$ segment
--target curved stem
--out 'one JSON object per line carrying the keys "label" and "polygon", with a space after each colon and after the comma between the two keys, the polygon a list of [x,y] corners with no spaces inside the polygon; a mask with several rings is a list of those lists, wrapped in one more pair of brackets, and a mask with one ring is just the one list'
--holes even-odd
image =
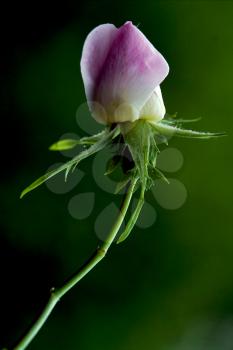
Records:
{"label": "curved stem", "polygon": [[26,334],[14,348],[13,350],[24,350],[31,342],[38,333],[42,327],[45,323],[51,313],[59,300],[72,288],[100,262],[105,256],[108,250],[115,238],[120,228],[125,216],[131,200],[137,180],[138,179],[132,179],[131,183],[120,210],[119,216],[114,224],[105,241],[99,246],[95,252],[81,268],[61,287],[56,289],[52,288],[50,292],[50,297],[45,307],[39,317]]}

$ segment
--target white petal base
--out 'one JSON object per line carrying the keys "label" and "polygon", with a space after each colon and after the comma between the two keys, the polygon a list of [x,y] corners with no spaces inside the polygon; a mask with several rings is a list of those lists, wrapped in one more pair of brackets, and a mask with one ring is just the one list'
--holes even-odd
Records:
{"label": "white petal base", "polygon": [[140,115],[140,119],[144,119],[155,122],[158,122],[163,119],[164,116],[166,111],[165,108],[162,96],[160,87],[158,86],[153,92],[151,96],[147,101],[141,110]]}

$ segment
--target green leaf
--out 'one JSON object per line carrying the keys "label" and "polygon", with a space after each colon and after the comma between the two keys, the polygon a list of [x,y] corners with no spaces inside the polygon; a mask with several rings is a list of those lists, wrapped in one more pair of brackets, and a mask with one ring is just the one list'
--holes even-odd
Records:
{"label": "green leaf", "polygon": [[79,140],[71,139],[64,139],[52,144],[49,148],[49,150],[54,151],[59,151],[68,150],[73,148],[79,144],[80,144]]}
{"label": "green leaf", "polygon": [[204,132],[194,131],[180,128],[161,122],[157,123],[151,123],[151,125],[155,131],[156,132],[166,136],[174,136],[188,138],[192,138],[207,139],[219,137],[224,136],[227,134],[223,132],[218,133]]}
{"label": "green leaf", "polygon": [[95,135],[87,137],[84,137],[78,140],[76,139],[66,139],[60,140],[56,142],[49,147],[49,150],[54,151],[59,151],[68,150],[73,148],[78,145],[90,145],[94,144],[100,140],[105,134],[106,133],[106,129]]}
{"label": "green leaf", "polygon": [[62,171],[66,169],[67,165],[67,163],[64,164],[56,169],[47,173],[39,178],[30,185],[25,189],[22,192],[20,196],[20,199],[24,197],[25,195],[39,186],[49,179]]}
{"label": "green leaf", "polygon": [[[110,131],[107,127],[103,132],[102,132],[94,136],[98,138],[97,139],[96,143],[95,143],[86,150],[87,154],[88,154],[87,157],[92,154],[96,153],[104,148],[110,144],[120,133],[120,128],[118,124],[114,129]],[[77,166],[79,162],[80,161],[76,162],[74,161],[73,165],[72,163],[68,172],[72,169],[72,173],[74,171]],[[75,160],[75,159],[76,158],[72,159]]]}
{"label": "green leaf", "polygon": [[120,130],[119,130],[119,126],[113,130],[109,132],[109,129],[105,129],[104,132],[100,133],[102,135],[97,138],[99,140],[94,144],[92,145],[88,148],[84,150],[72,159],[66,163],[62,165],[56,169],[45,174],[35,181],[30,185],[21,193],[20,198],[22,198],[28,193],[36,188],[52,177],[61,172],[65,170],[66,170],[65,177],[66,180],[68,175],[68,174],[72,169],[72,171],[75,169],[79,162],[97,152],[104,148],[106,146],[110,143],[113,137],[116,137],[117,133],[117,131],[119,135]]}

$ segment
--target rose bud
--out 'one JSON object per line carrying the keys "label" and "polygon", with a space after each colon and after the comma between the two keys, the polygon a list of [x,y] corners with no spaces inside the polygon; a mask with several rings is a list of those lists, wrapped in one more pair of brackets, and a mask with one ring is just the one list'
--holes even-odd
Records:
{"label": "rose bud", "polygon": [[139,119],[145,119],[155,122],[161,121],[165,114],[165,109],[159,84],[160,85],[167,75],[169,71],[169,67],[165,59],[153,46],[139,29],[130,22],[126,22],[123,26],[117,28],[112,24],[104,24],[97,27],[88,35],[84,45],[81,62],[81,71],[84,83],[87,100],[91,112],[94,118],[99,122],[103,124],[108,124],[124,122],[133,122]]}

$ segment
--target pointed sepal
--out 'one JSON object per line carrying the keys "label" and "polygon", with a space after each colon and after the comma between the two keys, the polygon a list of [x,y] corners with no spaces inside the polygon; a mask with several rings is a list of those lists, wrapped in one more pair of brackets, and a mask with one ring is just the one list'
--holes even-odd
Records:
{"label": "pointed sepal", "polygon": [[211,132],[204,132],[196,131],[188,129],[185,129],[171,125],[168,124],[164,122],[161,122],[157,123],[151,123],[151,125],[155,132],[156,132],[165,136],[170,137],[174,137],[172,136],[179,137],[189,138],[208,139],[224,136],[227,134],[224,132],[213,133]]}

